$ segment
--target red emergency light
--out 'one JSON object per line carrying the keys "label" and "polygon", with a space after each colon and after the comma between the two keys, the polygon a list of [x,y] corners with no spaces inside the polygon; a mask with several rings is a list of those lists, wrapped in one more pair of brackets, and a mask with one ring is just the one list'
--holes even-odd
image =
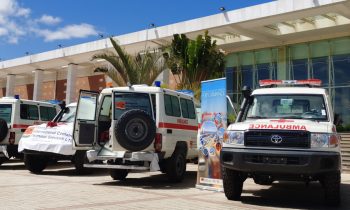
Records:
{"label": "red emergency light", "polygon": [[280,85],[304,85],[317,86],[321,86],[321,80],[317,79],[298,80],[271,80],[267,79],[269,80],[261,80],[260,79],[259,84],[262,88],[263,86]]}

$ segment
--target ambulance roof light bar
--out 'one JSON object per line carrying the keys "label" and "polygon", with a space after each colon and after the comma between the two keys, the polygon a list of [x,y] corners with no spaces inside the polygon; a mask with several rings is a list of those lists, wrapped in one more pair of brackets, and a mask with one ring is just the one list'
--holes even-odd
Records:
{"label": "ambulance roof light bar", "polygon": [[317,79],[298,80],[271,80],[267,79],[269,80],[261,80],[260,79],[259,84],[261,87],[282,85],[289,86],[294,85],[292,86],[302,85],[306,85],[310,87],[313,86],[321,86],[321,80]]}

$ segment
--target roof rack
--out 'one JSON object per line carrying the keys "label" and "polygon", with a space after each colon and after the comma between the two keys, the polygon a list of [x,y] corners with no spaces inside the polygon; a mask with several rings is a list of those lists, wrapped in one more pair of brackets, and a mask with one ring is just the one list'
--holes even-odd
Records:
{"label": "roof rack", "polygon": [[316,79],[298,80],[272,80],[268,79],[266,80],[260,80],[259,83],[260,87],[264,87],[283,86],[306,86],[310,87],[317,86],[321,86],[321,81],[320,79]]}

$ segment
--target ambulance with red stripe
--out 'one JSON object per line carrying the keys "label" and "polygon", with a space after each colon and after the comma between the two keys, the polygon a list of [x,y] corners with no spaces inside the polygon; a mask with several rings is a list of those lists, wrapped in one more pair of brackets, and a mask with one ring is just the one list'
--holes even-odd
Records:
{"label": "ambulance with red stripe", "polygon": [[6,161],[10,158],[23,158],[23,154],[18,152],[18,143],[24,132],[25,132],[26,128],[32,125],[39,124],[52,120],[55,116],[59,110],[59,106],[45,102],[20,99],[16,97],[4,97],[0,99],[0,165]]}
{"label": "ambulance with red stripe", "polygon": [[157,87],[142,85],[134,85],[127,87],[106,88],[100,93],[81,90],[79,98],[74,126],[73,140],[73,147],[77,150],[88,150],[87,155],[89,162],[83,167],[98,168],[109,168],[111,177],[115,180],[124,180],[131,170],[155,171],[160,170],[168,175],[170,181],[181,181],[185,175],[187,161],[198,157],[196,140],[198,125],[193,97],[183,93]]}
{"label": "ambulance with red stripe", "polygon": [[314,181],[320,182],[324,189],[326,203],[330,205],[338,205],[340,201],[340,182],[341,168],[340,137],[336,131],[331,101],[325,89],[320,88],[322,81],[315,79],[307,80],[264,80],[260,81],[261,88],[252,91],[246,88],[243,89],[244,99],[235,123],[230,125],[224,135],[223,146],[221,153],[222,176],[225,195],[229,200],[240,200],[244,181],[248,178],[252,178],[256,184],[269,185],[276,181],[284,180],[291,181],[299,181],[307,183]]}

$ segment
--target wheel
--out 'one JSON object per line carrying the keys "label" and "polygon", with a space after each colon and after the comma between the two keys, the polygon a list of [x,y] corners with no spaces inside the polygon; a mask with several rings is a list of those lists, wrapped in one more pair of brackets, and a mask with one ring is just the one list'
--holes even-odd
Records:
{"label": "wheel", "polygon": [[8,128],[7,123],[4,119],[0,118],[0,141],[4,140],[7,135],[8,131]]}
{"label": "wheel", "polygon": [[9,159],[6,157],[0,157],[0,165],[1,165]]}
{"label": "wheel", "polygon": [[48,161],[46,158],[38,155],[33,155],[25,154],[24,157],[25,166],[30,172],[35,173],[39,173],[43,171],[46,168]]}
{"label": "wheel", "polygon": [[166,173],[168,177],[169,181],[174,182],[179,182],[183,180],[186,170],[186,154],[184,151],[186,150],[181,151],[183,150],[179,148],[176,148],[172,156],[166,162]]}
{"label": "wheel", "polygon": [[241,198],[241,194],[242,192],[244,179],[239,172],[226,168],[222,168],[223,187],[224,189],[225,196],[230,200],[240,200]]}
{"label": "wheel", "polygon": [[142,110],[133,109],[135,110],[130,110],[121,115],[116,124],[115,129],[115,136],[118,142],[121,146],[127,150],[132,151],[138,151],[146,149],[153,141],[155,137],[156,128],[155,123],[151,116],[146,112]]}
{"label": "wheel", "polygon": [[92,172],[92,168],[86,168],[83,166],[84,164],[89,162],[86,156],[86,151],[81,150],[77,150],[74,156],[74,161],[71,161],[74,163],[75,169],[77,174],[82,175],[87,174],[91,174]]}
{"label": "wheel", "polygon": [[340,172],[334,172],[336,173],[331,173],[327,174],[324,176],[322,181],[325,192],[325,201],[327,205],[332,206],[339,206],[340,202],[340,187],[341,179]]}
{"label": "wheel", "polygon": [[129,172],[127,169],[110,169],[110,175],[113,179],[114,180],[125,180]]}

